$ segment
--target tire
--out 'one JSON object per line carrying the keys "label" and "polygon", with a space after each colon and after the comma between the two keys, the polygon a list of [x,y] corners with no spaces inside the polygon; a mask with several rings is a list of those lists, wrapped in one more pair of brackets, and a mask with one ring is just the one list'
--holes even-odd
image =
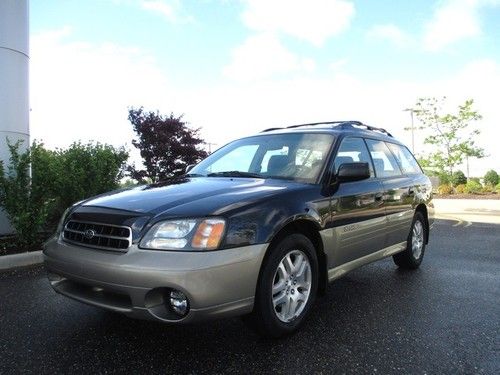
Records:
{"label": "tire", "polygon": [[425,251],[426,226],[424,217],[421,212],[416,212],[414,216],[410,232],[408,236],[406,249],[404,251],[394,255],[393,260],[398,267],[405,269],[417,269],[420,265],[423,259]]}
{"label": "tire", "polygon": [[262,266],[257,286],[253,313],[244,320],[261,336],[275,338],[292,333],[302,324],[310,309],[315,299],[318,285],[318,263],[317,256],[314,246],[308,238],[300,234],[292,234],[285,237],[271,249]]}

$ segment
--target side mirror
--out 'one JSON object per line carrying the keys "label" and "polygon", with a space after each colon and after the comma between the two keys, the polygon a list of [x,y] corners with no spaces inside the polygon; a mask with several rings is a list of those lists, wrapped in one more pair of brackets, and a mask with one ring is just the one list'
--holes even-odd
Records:
{"label": "side mirror", "polygon": [[196,165],[194,164],[190,164],[188,165],[187,165],[185,169],[185,173],[187,173]]}
{"label": "side mirror", "polygon": [[336,176],[337,181],[342,182],[357,181],[366,179],[370,177],[370,171],[368,163],[364,162],[354,162],[352,163],[344,163],[339,166],[338,172]]}

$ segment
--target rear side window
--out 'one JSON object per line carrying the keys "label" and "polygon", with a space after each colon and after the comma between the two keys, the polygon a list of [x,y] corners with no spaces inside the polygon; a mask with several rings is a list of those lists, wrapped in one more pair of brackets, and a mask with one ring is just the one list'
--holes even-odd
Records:
{"label": "rear side window", "polygon": [[370,139],[366,139],[367,143],[373,162],[376,174],[380,178],[397,176],[401,175],[401,171],[395,158],[385,143],[386,142]]}
{"label": "rear side window", "polygon": [[334,160],[334,170],[336,174],[340,165],[345,163],[360,162],[364,162],[368,163],[370,170],[370,174],[373,178],[374,175],[373,168],[368,150],[362,138],[352,137],[345,137],[342,141],[337,154]]}
{"label": "rear side window", "polygon": [[416,160],[409,150],[406,147],[388,142],[386,143],[396,158],[404,174],[411,174],[422,173],[421,169]]}

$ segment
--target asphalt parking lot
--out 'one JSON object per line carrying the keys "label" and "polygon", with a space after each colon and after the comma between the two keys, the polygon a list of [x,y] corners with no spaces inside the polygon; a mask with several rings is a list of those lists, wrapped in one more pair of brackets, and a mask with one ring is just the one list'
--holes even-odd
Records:
{"label": "asphalt parking lot", "polygon": [[0,374],[21,373],[235,373],[410,373],[415,374],[500,373],[500,225],[475,223],[471,225],[441,220],[436,223],[421,269],[413,272],[399,271],[390,258],[361,268],[330,285],[327,295],[317,301],[315,308],[302,330],[293,336],[278,340],[262,340],[251,331],[238,318],[190,326],[167,326],[152,322],[136,321],[64,298],[51,290],[41,266],[0,273]]}

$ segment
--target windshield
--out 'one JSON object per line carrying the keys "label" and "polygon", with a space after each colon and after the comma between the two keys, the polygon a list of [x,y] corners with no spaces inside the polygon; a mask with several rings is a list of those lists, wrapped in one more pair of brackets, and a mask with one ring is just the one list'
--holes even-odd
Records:
{"label": "windshield", "polygon": [[290,179],[313,183],[317,180],[330,150],[334,137],[328,134],[317,134],[295,133],[293,134],[282,134],[262,135],[238,140],[223,147],[198,164],[188,174],[192,176],[225,177],[246,177]]}

